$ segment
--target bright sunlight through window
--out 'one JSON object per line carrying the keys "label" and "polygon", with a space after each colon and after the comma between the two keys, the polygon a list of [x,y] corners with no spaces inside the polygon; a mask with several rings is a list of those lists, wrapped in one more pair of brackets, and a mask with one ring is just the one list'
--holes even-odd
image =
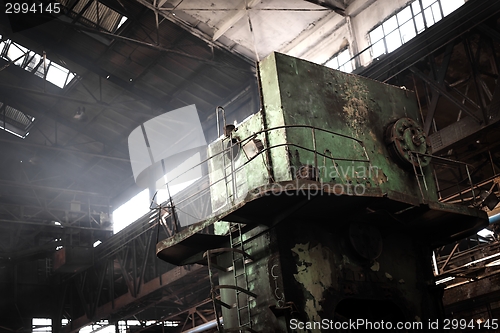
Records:
{"label": "bright sunlight through window", "polygon": [[[198,153],[193,155],[156,182],[157,189],[156,196],[156,202],[160,204],[169,200],[168,192],[165,185],[168,179],[170,194],[173,196],[195,182],[202,177],[202,169],[200,164],[202,156]],[[151,202],[149,196],[149,188],[141,192],[128,201],[113,212],[113,230],[115,234],[144,215],[149,211]]]}
{"label": "bright sunlight through window", "polygon": [[423,1],[416,0],[388,19],[369,33],[372,57],[376,58],[381,55],[389,53],[395,50],[405,43],[449,14],[464,4],[466,0],[421,0]]}
{"label": "bright sunlight through window", "polygon": [[115,234],[117,233],[144,215],[149,211],[150,202],[149,197],[149,189],[146,189],[141,192],[125,203],[118,208],[113,212],[113,231]]}
{"label": "bright sunlight through window", "polygon": [[[63,88],[69,84],[73,79],[76,76],[66,68],[53,62],[46,58],[44,64],[44,60],[42,56],[9,39],[5,39],[0,44],[0,57],[29,72],[34,72],[38,77],[43,78],[60,88]],[[0,40],[2,37],[0,34]]]}
{"label": "bright sunlight through window", "polygon": [[340,52],[335,55],[329,60],[324,64],[325,66],[342,71],[348,73],[352,73],[353,69],[351,58],[348,47],[346,49]]}

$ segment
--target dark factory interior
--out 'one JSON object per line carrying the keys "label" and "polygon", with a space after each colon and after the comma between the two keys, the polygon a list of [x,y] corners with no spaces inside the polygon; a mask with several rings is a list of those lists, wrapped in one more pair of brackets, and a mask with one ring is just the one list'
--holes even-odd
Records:
{"label": "dark factory interior", "polygon": [[500,106],[500,1],[492,0],[2,0],[0,18],[0,333],[270,332],[353,332],[358,330],[500,332]]}

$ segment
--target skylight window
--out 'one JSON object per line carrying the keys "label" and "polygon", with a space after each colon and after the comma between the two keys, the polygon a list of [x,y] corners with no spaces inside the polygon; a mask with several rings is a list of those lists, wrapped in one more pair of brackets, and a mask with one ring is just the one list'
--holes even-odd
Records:
{"label": "skylight window", "polygon": [[33,318],[32,321],[32,332],[35,333],[50,333],[52,330],[51,326],[52,324],[52,320],[48,318]]}
{"label": "skylight window", "polygon": [[370,32],[368,33],[371,44],[371,51],[373,59],[381,55],[389,53],[397,49],[403,44],[407,42],[426,29],[430,27],[443,18],[464,4],[466,0],[416,0],[389,18]]}
{"label": "skylight window", "polygon": [[[52,331],[52,319],[48,318],[32,318],[32,332],[35,333],[51,333]],[[68,319],[63,318],[61,321],[62,326],[64,326],[68,324]]]}
{"label": "skylight window", "polygon": [[126,16],[122,16],[122,18],[120,20],[116,29],[117,30],[126,22],[128,18]]}
{"label": "skylight window", "polygon": [[[4,59],[4,60],[13,62],[13,64],[20,67],[29,72],[33,73],[39,77],[45,79],[60,88],[63,88],[71,82],[75,76],[70,70],[47,59],[45,59],[45,64],[42,56],[9,39],[5,39],[0,44],[0,58]],[[47,75],[45,75],[45,70],[46,68]]]}
{"label": "skylight window", "polygon": [[93,27],[99,27],[109,32],[114,32],[122,26],[127,21],[127,17],[122,15],[111,8],[95,0],[58,0],[61,4],[69,10],[69,16],[78,20],[79,23]]}
{"label": "skylight window", "polygon": [[27,52],[28,52],[28,49],[18,44],[11,42],[11,44],[7,52],[7,58],[14,62],[15,65],[20,66],[22,65]]}
{"label": "skylight window", "polygon": [[29,134],[29,131],[33,125],[35,118],[23,112],[1,102],[0,103],[0,129],[19,137],[23,139]]}
{"label": "skylight window", "polygon": [[46,79],[61,88],[65,86],[67,78],[68,78],[69,71],[65,68],[61,66],[51,62],[51,63],[47,71]]}
{"label": "skylight window", "polygon": [[101,321],[93,323],[84,327],[79,330],[79,333],[90,333],[96,331],[102,332],[105,333],[110,333],[115,331],[115,326],[113,325],[109,325],[109,321],[107,320],[101,320]]}
{"label": "skylight window", "polygon": [[324,64],[326,66],[335,69],[348,73],[350,73],[353,71],[353,67],[348,47],[342,51],[333,56],[333,57]]}

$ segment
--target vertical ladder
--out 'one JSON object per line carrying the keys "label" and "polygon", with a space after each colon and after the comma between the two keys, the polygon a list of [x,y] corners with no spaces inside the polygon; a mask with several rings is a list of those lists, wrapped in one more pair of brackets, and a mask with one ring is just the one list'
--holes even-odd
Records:
{"label": "vertical ladder", "polygon": [[[207,259],[207,262],[211,287],[211,295],[214,307],[216,319],[217,320],[219,332],[245,332],[258,333],[252,329],[252,324],[250,310],[250,302],[258,296],[248,290],[247,265],[254,260],[244,249],[241,224],[235,223],[231,223],[229,233],[230,248],[222,248],[209,250],[205,252],[203,256]],[[217,305],[230,309],[235,308],[237,317],[238,327],[234,328],[223,328],[219,320],[219,313]],[[224,272],[232,272],[234,279],[234,285],[216,285],[214,281],[214,275],[212,271],[213,267]],[[216,291],[221,289],[231,289],[235,290],[235,300],[234,304],[228,304],[222,301]],[[217,263],[217,256],[229,252],[231,253],[231,265],[228,267],[223,267]]]}
{"label": "vertical ladder", "polygon": [[[246,266],[248,263],[253,262],[251,258],[246,257],[243,253],[246,253],[244,248],[241,228],[241,224],[237,223],[230,223],[230,240],[231,248],[239,250],[240,251],[232,251],[232,262],[233,274],[236,286],[245,289],[243,290],[248,290],[248,282]],[[251,327],[250,302],[255,297],[236,289],[236,309],[239,328],[247,327]]]}

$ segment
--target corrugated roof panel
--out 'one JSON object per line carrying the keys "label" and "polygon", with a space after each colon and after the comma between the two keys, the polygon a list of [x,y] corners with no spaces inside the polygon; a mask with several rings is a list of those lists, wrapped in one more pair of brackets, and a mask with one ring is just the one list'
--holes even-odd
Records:
{"label": "corrugated roof panel", "polygon": [[[15,122],[20,125],[23,130],[27,130],[28,128],[32,123],[32,117],[8,105],[6,105],[4,110],[0,113],[2,119],[3,117],[4,116],[10,120]],[[0,103],[0,108],[3,104],[4,103]]]}
{"label": "corrugated roof panel", "polygon": [[[81,0],[76,3],[72,9],[73,15],[71,16],[76,17],[80,14],[83,19],[79,22],[84,23],[86,22],[80,22],[86,20],[92,26],[99,26],[104,29],[108,31],[113,32],[116,28],[122,17],[122,15],[105,5],[98,2],[94,0]],[[70,0],[59,0],[61,4],[67,8],[71,8]]]}

